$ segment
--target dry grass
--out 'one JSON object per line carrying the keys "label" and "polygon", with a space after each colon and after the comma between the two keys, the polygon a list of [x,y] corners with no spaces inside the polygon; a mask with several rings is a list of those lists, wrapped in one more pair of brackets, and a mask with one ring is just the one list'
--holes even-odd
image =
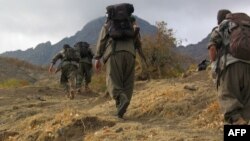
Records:
{"label": "dry grass", "polygon": [[[128,140],[141,141],[164,140],[168,141],[177,140],[188,140],[192,141],[201,140],[222,140],[222,135],[221,131],[222,123],[222,119],[219,110],[219,106],[216,100],[216,92],[208,77],[207,72],[193,72],[186,78],[153,80],[149,81],[136,81],[134,94],[132,100],[125,116],[127,120],[123,121],[116,119],[113,115],[116,111],[114,101],[105,100],[103,97],[95,97],[87,95],[82,96],[78,96],[73,100],[66,100],[64,96],[58,92],[56,88],[50,87],[50,90],[46,87],[38,89],[25,87],[14,90],[1,90],[1,102],[7,103],[11,100],[15,99],[18,104],[12,103],[16,106],[12,108],[6,107],[0,108],[0,113],[7,118],[1,117],[0,124],[1,120],[6,122],[0,129],[1,130],[8,129],[8,133],[16,132],[19,134],[11,135],[9,140],[45,140],[62,141],[66,140],[73,141],[80,141],[84,140],[89,141],[124,141]],[[90,88],[105,86],[105,74],[94,77]],[[185,85],[195,85],[198,90],[192,90],[184,89]],[[47,101],[38,101],[36,95],[45,99]],[[46,82],[57,81],[57,79],[52,78]],[[29,100],[24,99],[27,95],[29,95]],[[13,118],[8,119],[11,114]]]}
{"label": "dry grass", "polygon": [[106,75],[104,71],[101,72],[101,73],[93,75],[90,85],[91,89],[99,93],[101,93],[105,92],[106,88]]}
{"label": "dry grass", "polygon": [[[151,88],[151,90],[142,91],[141,95],[137,95],[133,98],[137,100],[132,102],[134,103],[133,104],[130,110],[131,110],[129,116],[142,117],[149,117],[154,116],[164,118],[169,118],[171,119],[177,117],[188,116],[192,113],[191,112],[195,112],[198,103],[195,103],[193,96],[194,97],[198,98],[201,96],[192,94],[192,92],[186,91],[183,89],[183,85],[178,84],[174,84],[174,85],[178,85],[178,89],[176,86],[168,86],[164,85],[164,80],[161,85],[159,82],[158,86],[155,84],[149,84],[147,85],[151,85],[155,88]],[[144,94],[143,96],[142,94],[143,92]],[[143,102],[146,101],[148,102]],[[191,104],[194,103],[196,104]]]}
{"label": "dry grass", "polygon": [[[222,138],[221,128],[223,127],[222,117],[219,111],[219,106],[216,100],[216,90],[211,88],[211,83],[208,79],[207,72],[203,72],[194,72],[188,77],[189,81],[174,79],[173,81],[169,80],[154,80],[150,82],[137,82],[136,85],[135,95],[133,97],[125,117],[129,119],[128,121],[119,123],[112,127],[108,128],[103,128],[93,133],[87,135],[85,139],[92,141],[101,141],[105,140],[109,141],[118,140],[116,141],[131,140],[141,141],[162,140],[170,141],[175,140],[188,140],[192,141],[199,140],[221,140]],[[199,88],[194,91],[184,89],[184,86],[191,82]],[[108,109],[115,105],[105,103],[106,110],[100,110],[104,113]],[[96,106],[95,110],[91,110],[92,113],[98,111]]]}
{"label": "dry grass", "polygon": [[1,81],[0,84],[0,88],[13,88],[26,86],[30,84],[31,83],[25,80],[11,79],[7,79],[9,80]]}
{"label": "dry grass", "polygon": [[12,64],[18,67],[19,68],[24,68],[32,70],[40,71],[44,71],[45,69],[45,68],[35,65],[29,63],[25,61],[14,58],[4,57],[0,57],[0,61],[1,60],[7,63]]}
{"label": "dry grass", "polygon": [[193,120],[194,125],[195,125],[201,128],[210,129],[218,129],[222,130],[223,124],[223,117],[221,113],[220,114],[220,109],[219,105],[217,101],[213,101],[215,102],[210,103],[200,114],[196,116],[194,122]]}
{"label": "dry grass", "polygon": [[38,66],[33,65],[24,61],[23,61],[16,59],[10,58],[0,57],[0,81],[1,85],[0,87],[17,87],[27,85],[35,82],[43,75],[44,71],[44,69]]}

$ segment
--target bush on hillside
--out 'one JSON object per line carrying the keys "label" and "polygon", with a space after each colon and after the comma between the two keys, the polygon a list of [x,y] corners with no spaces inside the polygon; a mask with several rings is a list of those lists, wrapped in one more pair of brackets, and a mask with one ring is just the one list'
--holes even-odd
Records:
{"label": "bush on hillside", "polygon": [[171,29],[167,28],[167,23],[163,21],[162,22],[158,22],[156,23],[157,29],[157,33],[155,34],[156,35],[143,37],[142,41],[143,45],[143,51],[147,59],[148,66],[147,64],[147,66],[141,61],[137,61],[141,63],[140,64],[139,69],[137,66],[137,70],[141,69],[142,73],[142,74],[144,74],[146,69],[148,74],[149,74],[151,78],[163,78],[176,77],[180,76],[183,71],[184,71],[181,65],[182,57],[174,52],[173,49],[178,43],[178,41],[174,35],[173,29]]}

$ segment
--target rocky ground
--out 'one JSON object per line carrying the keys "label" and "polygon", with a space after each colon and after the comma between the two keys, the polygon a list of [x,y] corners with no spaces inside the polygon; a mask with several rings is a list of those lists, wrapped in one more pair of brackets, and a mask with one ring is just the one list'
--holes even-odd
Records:
{"label": "rocky ground", "polygon": [[[184,78],[168,79],[145,81],[137,81],[135,85],[135,91],[131,103],[125,116],[125,120],[117,119],[114,115],[116,110],[114,101],[107,97],[102,93],[98,93],[93,90],[92,92],[84,92],[73,100],[67,99],[61,89],[56,86],[56,80],[52,79],[42,80],[34,85],[30,85],[23,87],[0,89],[0,141],[202,141],[219,141],[223,140],[223,126],[222,117],[219,112],[219,106],[217,102],[215,87],[211,80],[209,79],[207,70],[202,72],[196,72]],[[52,87],[49,83],[53,83]]]}

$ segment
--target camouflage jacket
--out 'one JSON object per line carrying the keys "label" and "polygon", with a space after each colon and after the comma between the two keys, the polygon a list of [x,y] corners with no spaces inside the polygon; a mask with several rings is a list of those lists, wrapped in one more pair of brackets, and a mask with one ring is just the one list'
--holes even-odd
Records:
{"label": "camouflage jacket", "polygon": [[76,61],[67,61],[63,58],[65,58],[65,50],[64,49],[62,50],[55,55],[52,59],[51,63],[54,65],[58,60],[61,60],[61,62],[58,67],[62,67],[68,64],[70,64],[78,66],[78,62]]}

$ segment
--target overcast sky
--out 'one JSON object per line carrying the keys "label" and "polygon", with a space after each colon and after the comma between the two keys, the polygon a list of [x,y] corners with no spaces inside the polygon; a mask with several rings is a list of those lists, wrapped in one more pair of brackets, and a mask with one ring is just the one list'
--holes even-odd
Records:
{"label": "overcast sky", "polygon": [[105,15],[106,6],[123,2],[128,2],[133,4],[135,8],[134,14],[146,20],[154,25],[156,21],[166,21],[169,28],[173,28],[178,39],[183,40],[183,44],[197,43],[207,36],[210,31],[216,24],[216,15],[218,10],[224,8],[229,9],[233,12],[245,12],[250,15],[250,0],[125,0],[48,0],[0,0],[0,53],[7,51],[18,50],[18,49],[25,50],[28,48],[34,47],[38,44],[43,42],[50,41],[54,44],[61,40],[62,38],[72,36],[85,25],[89,21]]}

